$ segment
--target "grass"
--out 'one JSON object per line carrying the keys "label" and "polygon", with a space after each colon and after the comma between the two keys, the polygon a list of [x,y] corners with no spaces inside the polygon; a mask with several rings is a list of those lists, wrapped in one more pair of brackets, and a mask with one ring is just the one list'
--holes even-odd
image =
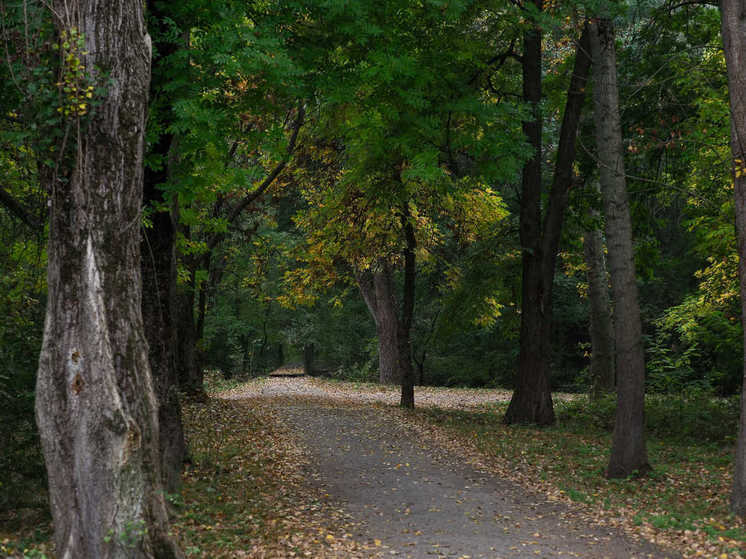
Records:
{"label": "grass", "polygon": [[[500,403],[487,411],[422,410],[418,412],[420,418],[445,428],[462,441],[469,441],[479,451],[499,462],[502,472],[557,499],[568,499],[585,505],[597,514],[624,518],[628,528],[647,537],[679,548],[686,556],[727,557],[746,556],[746,527],[727,510],[732,478],[732,445],[738,409],[729,402],[698,398],[655,396],[647,400],[649,460],[654,469],[649,475],[636,479],[608,480],[604,476],[611,441],[610,426],[613,422],[613,405],[606,401],[595,404],[582,400],[556,403],[558,423],[549,429],[526,426],[506,426],[501,422],[506,406]],[[683,423],[674,422],[677,416]]]}

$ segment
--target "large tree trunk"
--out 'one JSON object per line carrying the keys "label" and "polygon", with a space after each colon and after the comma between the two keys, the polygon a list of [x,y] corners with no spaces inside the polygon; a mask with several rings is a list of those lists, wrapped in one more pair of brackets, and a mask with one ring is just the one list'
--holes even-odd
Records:
{"label": "large tree trunk", "polygon": [[561,128],[556,165],[546,213],[542,227],[540,203],[541,195],[541,117],[538,106],[541,99],[541,34],[538,28],[526,31],[524,38],[523,73],[524,97],[534,108],[536,120],[524,122],[524,131],[535,151],[534,157],[526,163],[523,173],[520,224],[523,272],[519,368],[516,387],[505,417],[505,423],[534,423],[547,426],[555,421],[549,379],[551,353],[552,289],[562,225],[569,189],[573,181],[572,166],[575,159],[575,145],[580,116],[585,96],[585,87],[590,66],[588,29],[586,25],[576,50],[576,57]]}
{"label": "large tree trunk", "polygon": [[626,187],[616,73],[615,39],[613,25],[609,19],[599,18],[593,23],[592,45],[595,73],[593,96],[595,109],[596,139],[600,169],[600,179],[606,222],[606,236],[608,247],[608,257],[615,312],[614,316],[617,382],[617,407],[610,461],[606,473],[608,477],[616,478],[645,473],[649,469],[644,434],[644,392],[645,370],[640,314],[633,251],[631,222]]}
{"label": "large tree trunk", "polygon": [[[585,232],[583,243],[584,247],[584,254],[587,271],[590,324],[589,329],[591,340],[591,352],[590,375],[591,380],[590,395],[591,399],[597,399],[600,395],[613,392],[615,385],[613,327],[608,289],[608,280],[603,247],[603,240],[601,231],[595,227]],[[591,218],[598,219],[600,213],[594,208],[591,212]]]}
{"label": "large tree trunk", "polygon": [[357,280],[359,288],[369,310],[374,319],[378,341],[379,367],[379,382],[383,384],[401,384],[401,373],[399,365],[398,321],[397,304],[393,279],[393,272],[388,264],[381,263],[376,270],[357,273]]}
{"label": "large tree trunk", "polygon": [[399,364],[400,350],[398,340],[398,324],[397,301],[393,278],[393,271],[387,266],[373,274],[373,280],[377,305],[377,321],[376,319],[379,353],[379,381],[383,384],[399,384],[401,380],[401,372]]}
{"label": "large tree trunk", "polygon": [[141,310],[140,227],[143,179],[143,143],[150,74],[150,40],[146,33],[142,4],[115,0],[80,0],[76,2],[54,2],[54,9],[66,19],[57,22],[61,31],[80,30],[86,41],[82,61],[88,72],[105,71],[106,92],[77,138],[76,162],[72,163],[69,180],[49,183],[52,209],[48,250],[48,306],[37,383],[36,412],[47,466],[51,509],[54,520],[56,556],[61,559],[86,558],[162,558],[183,556],[168,536],[166,509],[161,482],[157,402],[150,370]]}
{"label": "large tree trunk", "polygon": [[[533,150],[533,155],[523,167],[519,225],[520,240],[522,249],[522,291],[519,366],[515,389],[504,419],[506,423],[525,423],[552,424],[555,420],[550,390],[547,362],[543,354],[542,333],[543,329],[542,320],[543,281],[541,267],[541,225],[542,153],[541,149],[542,121],[540,106],[542,92],[541,88],[542,36],[541,29],[536,25],[524,31],[522,61],[523,83],[523,98],[532,110],[532,117],[523,123],[523,131]],[[537,9],[541,11],[541,0],[534,0]]]}
{"label": "large tree trunk", "polygon": [[[746,84],[746,7],[742,0],[721,0],[722,33],[728,76],[731,121],[731,146],[734,168],[736,225],[738,240],[741,301],[745,340],[746,340],[746,103],[743,96],[744,88]],[[746,516],[746,381],[742,387],[740,418],[734,468],[734,478],[731,505],[732,511],[739,516]],[[746,380],[746,342],[744,348],[744,380]]]}

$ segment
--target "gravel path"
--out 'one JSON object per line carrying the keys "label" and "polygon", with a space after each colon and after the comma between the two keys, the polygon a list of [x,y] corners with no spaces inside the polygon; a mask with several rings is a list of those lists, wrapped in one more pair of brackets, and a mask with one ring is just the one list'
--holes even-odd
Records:
{"label": "gravel path", "polygon": [[[400,398],[400,391],[399,387],[365,383],[356,384],[350,383],[334,383],[307,377],[298,377],[290,378],[277,377],[253,381],[221,393],[221,398],[230,399],[241,399],[259,397],[305,396],[343,402],[376,403],[398,405]],[[501,389],[467,389],[427,387],[417,386],[415,390],[415,400],[417,407],[435,407],[454,409],[472,409],[500,402],[509,402],[512,392]],[[563,394],[552,394],[555,399],[572,399],[575,395]]]}
{"label": "gravel path", "polygon": [[243,397],[277,397],[276,414],[297,436],[310,455],[309,482],[318,485],[349,513],[353,523],[355,540],[369,543],[382,556],[417,558],[462,558],[571,557],[605,558],[680,557],[676,554],[664,552],[647,542],[635,542],[615,529],[590,522],[568,506],[529,492],[514,483],[479,471],[455,455],[440,449],[397,420],[385,407],[341,406],[313,398],[304,398],[293,390],[291,399],[284,399],[283,384],[264,385],[263,396],[245,393]]}

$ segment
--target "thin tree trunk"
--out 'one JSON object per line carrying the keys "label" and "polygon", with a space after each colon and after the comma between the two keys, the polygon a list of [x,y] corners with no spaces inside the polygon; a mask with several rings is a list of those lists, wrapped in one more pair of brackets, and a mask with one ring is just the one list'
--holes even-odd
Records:
{"label": "thin tree trunk", "polygon": [[557,159],[547,210],[542,226],[540,205],[541,191],[541,118],[538,105],[541,99],[541,34],[539,29],[527,30],[524,36],[523,74],[524,78],[524,97],[535,109],[535,121],[524,122],[524,131],[535,151],[534,158],[526,163],[523,174],[520,225],[523,271],[519,368],[516,388],[505,416],[505,423],[533,423],[544,425],[555,423],[549,380],[551,352],[552,302],[553,281],[564,213],[572,180],[572,166],[575,159],[575,145],[580,116],[585,97],[585,87],[591,63],[588,28],[586,24],[577,47],[574,69],[570,84],[561,128]]}
{"label": "thin tree trunk", "polygon": [[413,321],[415,298],[416,261],[415,256],[416,240],[408,202],[404,202],[401,219],[405,239],[404,262],[404,280],[401,316],[399,320],[398,336],[399,352],[399,366],[401,377],[401,397],[400,406],[407,408],[414,408],[414,374],[412,363],[411,329]]}
{"label": "thin tree trunk", "polygon": [[189,284],[177,287],[176,303],[177,335],[176,367],[180,388],[190,401],[206,401],[207,397],[204,389],[202,369],[198,366],[196,352],[197,341],[194,315],[194,275],[193,272]]}
{"label": "thin tree trunk", "polygon": [[314,367],[315,349],[315,345],[312,343],[308,343],[304,346],[303,357],[303,366],[304,374],[310,376],[314,376],[315,371]]}
{"label": "thin tree trunk", "polygon": [[[731,147],[734,167],[736,228],[738,237],[740,288],[745,341],[746,335],[746,103],[743,97],[746,83],[746,7],[742,1],[734,0],[721,0],[722,34],[728,77],[731,123]],[[746,516],[746,383],[742,382],[741,409],[735,459],[733,488],[731,498],[731,508],[734,513],[742,517]],[[746,343],[744,343],[744,373],[742,378],[746,381]]]}
{"label": "thin tree trunk", "polygon": [[615,35],[610,19],[600,18],[593,22],[592,45],[595,70],[594,97],[596,140],[600,169],[600,180],[606,220],[606,237],[608,245],[608,257],[615,312],[614,316],[617,382],[617,408],[610,460],[606,473],[608,477],[616,478],[642,474],[649,470],[644,434],[644,392],[645,370],[640,314],[634,262],[631,222],[626,187],[616,74]]}
{"label": "thin tree trunk", "polygon": [[77,152],[68,181],[54,181],[50,186],[51,218],[48,252],[48,305],[37,383],[36,412],[48,473],[51,510],[54,519],[56,556],[61,559],[86,558],[170,558],[183,556],[168,535],[167,516],[161,481],[157,402],[149,364],[141,307],[140,246],[139,230],[143,182],[143,148],[150,73],[150,41],[146,31],[141,4],[112,0],[55,1],[54,7],[66,20],[57,22],[61,30],[82,32],[87,54],[80,56],[89,74],[106,68],[106,90],[84,129],[77,134]]}
{"label": "thin tree trunk", "polygon": [[[603,240],[601,232],[597,227],[585,232],[584,239],[584,254],[587,270],[590,324],[589,329],[591,340],[591,355],[590,372],[591,382],[590,397],[595,400],[603,394],[614,392],[615,387],[613,326],[608,289],[608,280],[603,247]],[[595,219],[599,219],[599,212],[593,208],[590,216]]]}

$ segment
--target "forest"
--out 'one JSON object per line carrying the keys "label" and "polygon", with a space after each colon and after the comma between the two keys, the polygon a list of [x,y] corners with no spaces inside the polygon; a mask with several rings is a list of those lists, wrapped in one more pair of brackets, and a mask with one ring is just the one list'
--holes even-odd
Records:
{"label": "forest", "polygon": [[[168,495],[179,494],[185,465],[193,458],[184,417],[212,404],[211,381],[227,386],[258,379],[281,367],[301,369],[312,378],[396,387],[401,408],[417,408],[420,391],[430,387],[510,390],[509,403],[498,410],[503,427],[553,429],[568,419],[602,425],[607,436],[600,479],[633,481],[657,474],[646,440],[661,425],[726,455],[728,494],[719,497],[734,523],[746,516],[746,414],[739,408],[744,376],[744,314],[746,230],[746,103],[746,8],[741,0],[202,0],[127,2],[120,0],[0,0],[0,408],[0,519],[18,521],[15,511],[36,507],[51,513],[56,557],[183,557],[170,528]],[[569,413],[557,393],[580,398]],[[655,415],[676,407],[674,419]]]}

